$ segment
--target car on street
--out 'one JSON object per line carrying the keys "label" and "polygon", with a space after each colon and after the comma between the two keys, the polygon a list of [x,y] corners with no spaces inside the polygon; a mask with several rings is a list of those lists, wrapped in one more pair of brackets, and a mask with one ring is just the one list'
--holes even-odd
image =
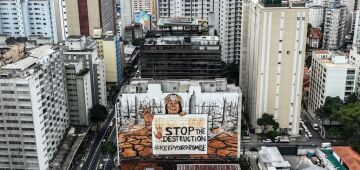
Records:
{"label": "car on street", "polygon": [[102,163],[100,164],[99,165],[98,169],[100,170],[104,169],[104,167]]}
{"label": "car on street", "polygon": [[313,126],[312,126],[315,131],[318,131],[319,129],[319,125],[315,123],[314,122]]}
{"label": "car on street", "polygon": [[270,139],[265,139],[261,141],[263,142],[261,143],[272,143],[272,140]]}
{"label": "car on street", "polygon": [[259,151],[259,149],[255,147],[251,147],[250,150],[251,151],[257,151],[255,152]]}

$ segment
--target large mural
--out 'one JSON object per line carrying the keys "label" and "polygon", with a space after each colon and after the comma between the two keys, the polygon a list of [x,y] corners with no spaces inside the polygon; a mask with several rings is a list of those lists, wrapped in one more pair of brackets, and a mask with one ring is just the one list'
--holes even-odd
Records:
{"label": "large mural", "polygon": [[[141,166],[144,162],[130,161],[131,160],[147,160],[154,163],[155,160],[162,159],[166,156],[171,156],[172,159],[180,159],[186,157],[192,160],[216,160],[216,162],[234,160],[239,156],[238,151],[238,145],[240,114],[240,108],[238,104],[238,99],[224,97],[221,102],[214,99],[216,98],[208,98],[205,100],[196,100],[196,96],[194,93],[185,103],[182,96],[178,94],[167,94],[161,101],[147,98],[140,101],[135,94],[134,98],[123,98],[120,103],[121,107],[119,117],[119,121],[120,127],[118,135],[118,140],[120,164],[122,168],[128,168],[132,169],[137,166]],[[200,105],[199,101],[203,101]]]}

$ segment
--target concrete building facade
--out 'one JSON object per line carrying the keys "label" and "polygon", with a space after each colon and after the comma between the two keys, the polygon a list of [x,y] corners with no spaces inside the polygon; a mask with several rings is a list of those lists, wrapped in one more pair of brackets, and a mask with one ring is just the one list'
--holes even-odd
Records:
{"label": "concrete building facade", "polygon": [[322,24],[324,24],[324,14],[325,8],[322,6],[313,6],[309,7],[309,14],[308,19],[309,23],[313,26],[312,27],[318,28],[320,29]]}
{"label": "concrete building facade", "polygon": [[100,58],[104,61],[105,67],[105,79],[107,83],[119,83],[122,81],[123,77],[123,62],[121,56],[121,46],[120,37],[111,35],[104,35],[99,38],[96,38],[98,54]]}
{"label": "concrete building facade", "polygon": [[300,2],[284,2],[284,4],[269,4],[271,5],[251,1],[249,5],[249,30],[247,67],[245,69],[247,79],[242,80],[247,88],[248,87],[246,96],[247,108],[253,126],[257,128],[256,120],[261,117],[263,113],[273,114],[275,119],[280,123],[280,130],[291,135],[297,135],[299,132],[299,124],[301,105],[303,68],[305,57],[308,10],[305,8],[305,4]]}
{"label": "concrete building facade", "polygon": [[0,107],[0,167],[7,169],[49,169],[50,162],[54,157],[69,126],[69,116],[67,110],[67,105],[63,66],[64,62],[59,48],[47,45],[31,50],[29,56],[14,63],[8,64],[0,68],[0,99],[1,97]]}
{"label": "concrete building facade", "polygon": [[106,89],[105,70],[104,61],[100,58],[99,58],[96,46],[96,41],[89,37],[85,39],[85,36],[68,36],[63,53],[65,64],[69,63],[80,62],[84,65],[84,68],[88,68],[90,73],[91,80],[92,102],[94,104],[100,104],[106,106],[107,102],[106,93]]}
{"label": "concrete building facade", "polygon": [[325,9],[324,24],[324,25],[323,48],[332,50],[336,50],[340,48],[344,45],[346,32],[347,11],[347,7],[342,5],[339,6],[331,6]]}
{"label": "concrete building facade", "polygon": [[63,10],[61,14],[64,21],[64,32],[67,37],[71,35],[84,35],[86,36],[93,35],[93,29],[98,28],[102,28],[104,32],[109,31],[115,31],[115,2],[111,0],[84,0],[80,1],[68,0],[61,1],[61,6],[63,6]]}
{"label": "concrete building facade", "polygon": [[182,17],[190,17],[192,20],[199,19],[207,20],[212,23],[220,39],[221,46],[222,60],[228,63],[234,62],[234,61],[238,63],[240,59],[241,35],[242,9],[242,0],[207,0],[189,1],[163,0],[159,0],[158,5],[157,18]]}
{"label": "concrete building facade", "polygon": [[326,97],[339,97],[343,100],[346,100],[346,97],[355,92],[357,76],[357,68],[354,64],[350,64],[347,57],[344,54],[333,51],[319,50],[321,51],[314,51],[313,54],[312,61],[311,74],[310,91],[308,99],[308,106],[309,110],[314,111],[323,105]]}
{"label": "concrete building facade", "polygon": [[221,77],[220,73],[221,61],[220,47],[219,38],[216,36],[194,36],[190,37],[182,36],[164,36],[162,37],[150,37],[146,38],[144,43],[141,47],[140,52],[141,74],[141,78],[168,79],[212,79]]}
{"label": "concrete building facade", "polygon": [[71,125],[86,126],[90,126],[90,120],[89,109],[91,109],[93,105],[92,95],[91,80],[89,69],[84,67],[82,60],[81,58],[79,62],[68,62],[64,64],[65,70],[66,82],[67,94],[68,104],[68,108],[70,120]]}
{"label": "concrete building facade", "polygon": [[0,20],[0,34],[4,34],[9,35],[13,37],[27,37],[31,35],[40,35],[46,37],[51,38],[52,42],[56,43],[61,41],[62,36],[57,34],[61,29],[61,25],[58,25],[57,21],[59,19],[55,12],[57,5],[57,1],[47,0],[4,0],[0,2],[0,11],[1,15]]}

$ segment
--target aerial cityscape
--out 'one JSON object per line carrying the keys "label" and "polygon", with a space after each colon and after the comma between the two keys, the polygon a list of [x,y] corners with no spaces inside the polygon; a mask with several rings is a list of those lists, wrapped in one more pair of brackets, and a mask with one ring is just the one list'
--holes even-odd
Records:
{"label": "aerial cityscape", "polygon": [[0,0],[0,170],[360,170],[360,0]]}

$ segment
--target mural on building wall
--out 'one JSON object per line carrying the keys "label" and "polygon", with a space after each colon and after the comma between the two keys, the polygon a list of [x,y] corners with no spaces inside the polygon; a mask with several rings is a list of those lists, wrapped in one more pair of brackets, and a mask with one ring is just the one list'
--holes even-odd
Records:
{"label": "mural on building wall", "polygon": [[139,11],[135,13],[135,18],[134,16],[135,23],[138,23],[142,25],[142,30],[146,32],[146,31],[151,30],[151,20],[152,16],[151,13],[143,11]]}
{"label": "mural on building wall", "polygon": [[[182,156],[186,155],[193,159],[236,159],[238,155],[238,119],[240,113],[237,102],[227,102],[226,97],[220,102],[209,102],[200,104],[196,102],[196,95],[193,93],[187,103],[184,103],[183,98],[178,94],[168,94],[161,101],[154,99],[147,99],[139,100],[135,94],[134,99],[122,99],[119,117],[120,130],[118,136],[119,154],[120,160],[139,159],[141,160],[158,159],[165,155],[175,155],[175,160],[178,153]],[[174,146],[170,152],[163,148],[159,150],[152,150],[157,146],[170,146]],[[169,140],[174,143],[170,145]],[[186,152],[180,151],[185,150]]]}

